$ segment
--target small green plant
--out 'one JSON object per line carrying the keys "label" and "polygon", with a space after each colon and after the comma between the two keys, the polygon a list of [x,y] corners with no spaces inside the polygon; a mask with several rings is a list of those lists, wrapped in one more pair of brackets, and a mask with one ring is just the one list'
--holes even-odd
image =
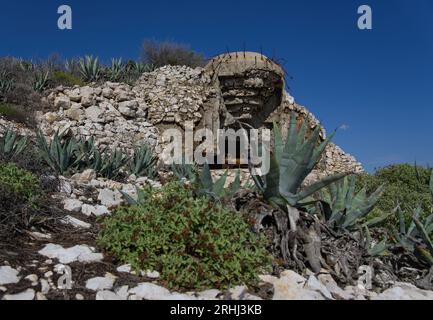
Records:
{"label": "small green plant", "polygon": [[33,82],[33,88],[35,91],[40,93],[47,89],[49,82],[49,71],[46,72],[40,71],[36,73],[35,74]]}
{"label": "small green plant", "polygon": [[113,58],[111,62],[111,67],[107,69],[107,75],[109,80],[113,82],[117,82],[120,81],[123,75],[125,68],[125,67],[122,62],[122,58],[116,59]]}
{"label": "small green plant", "polygon": [[[365,189],[355,192],[357,177],[353,174],[351,177],[347,177],[328,186],[320,191],[320,197],[323,205],[324,217],[328,223],[342,230],[350,230],[358,227],[361,220],[367,217],[367,216],[374,208],[382,195],[384,190],[384,186],[381,186],[368,197]],[[382,222],[392,214],[391,212],[389,213],[366,222],[366,226],[376,225]]]}
{"label": "small green plant", "polygon": [[9,163],[7,164],[0,164],[0,185],[2,189],[5,189],[14,194],[18,197],[29,201],[33,200],[39,196],[41,192],[39,181],[37,177],[30,172],[25,170],[21,169],[14,164]]}
{"label": "small green plant", "polygon": [[26,148],[28,144],[28,140],[27,137],[21,137],[17,135],[13,130],[8,129],[0,139],[0,155],[6,159],[11,160],[19,156]]}
{"label": "small green plant", "polygon": [[281,132],[277,125],[274,123],[275,149],[270,158],[269,171],[267,175],[263,176],[256,175],[252,172],[253,179],[258,189],[269,202],[284,208],[288,205],[294,207],[299,206],[301,202],[328,185],[343,178],[347,174],[339,174],[327,177],[301,190],[301,186],[304,180],[311,172],[315,167],[327,145],[334,134],[331,134],[326,140],[319,144],[319,138],[320,128],[318,125],[309,138],[306,138],[306,133],[307,127],[304,121],[299,131],[297,127],[296,113],[292,112],[289,131],[284,145]]}
{"label": "small green plant", "polygon": [[101,76],[102,70],[102,68],[98,61],[97,57],[95,58],[91,56],[87,56],[83,59],[81,59],[79,64],[80,66],[80,73],[82,77],[83,80],[87,82],[95,82],[99,80]]}
{"label": "small green plant", "polygon": [[129,165],[129,169],[131,173],[139,177],[141,176],[145,176],[152,179],[157,176],[156,166],[158,158],[154,153],[151,147],[145,144],[134,149],[134,153],[132,157]]}
{"label": "small green plant", "polygon": [[195,289],[219,288],[223,289],[237,285],[257,283],[259,273],[269,271],[270,259],[266,251],[266,243],[264,239],[250,231],[250,227],[239,213],[233,212],[203,198],[195,198],[188,187],[177,182],[171,182],[157,190],[149,188],[141,191],[139,204],[117,209],[112,216],[104,218],[101,231],[98,237],[98,244],[116,257],[123,263],[129,263],[137,270],[155,270],[160,272],[162,281],[169,287],[184,290]]}

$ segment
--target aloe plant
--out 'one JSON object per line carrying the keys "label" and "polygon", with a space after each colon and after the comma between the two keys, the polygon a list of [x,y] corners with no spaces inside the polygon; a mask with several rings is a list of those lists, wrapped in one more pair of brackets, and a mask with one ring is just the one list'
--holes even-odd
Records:
{"label": "aloe plant", "polygon": [[56,132],[51,142],[47,142],[41,131],[38,131],[37,136],[37,146],[40,150],[40,154],[46,163],[54,170],[63,175],[69,173],[74,169],[78,167],[83,156],[77,152],[78,149],[77,142],[74,138],[70,138],[66,139],[61,135]]}
{"label": "aloe plant", "polygon": [[158,160],[158,157],[154,155],[152,148],[145,144],[141,146],[134,149],[134,153],[131,159],[129,168],[132,173],[137,176],[146,176],[150,178],[154,178],[157,176],[157,172],[155,168]]}
{"label": "aloe plant", "polygon": [[[358,192],[355,192],[357,177],[353,175],[329,185],[328,187],[321,190],[320,195],[324,210],[324,216],[327,222],[335,226],[340,229],[351,229],[355,228],[360,220],[366,217],[373,210],[384,191],[384,186],[379,187],[378,189],[369,196],[367,196],[366,189],[364,188]],[[366,222],[367,226],[377,225],[389,217],[393,213],[388,213]]]}
{"label": "aloe plant", "polygon": [[317,126],[308,139],[306,135],[307,126],[304,122],[299,130],[297,128],[296,117],[296,113],[292,112],[289,131],[285,144],[283,141],[280,129],[274,122],[275,147],[269,162],[269,171],[267,175],[263,176],[255,175],[251,165],[250,166],[253,179],[258,189],[263,195],[266,200],[281,207],[288,205],[294,207],[299,206],[301,202],[328,185],[343,178],[346,174],[345,173],[329,176],[301,190],[301,186],[304,180],[312,171],[320,159],[323,152],[335,133],[331,134],[327,139],[319,143],[320,126]]}
{"label": "aloe plant", "polygon": [[86,56],[85,59],[81,59],[80,62],[80,73],[82,77],[83,80],[87,82],[94,82],[100,80],[102,68],[98,61],[98,57],[94,58],[93,56]]}
{"label": "aloe plant", "polygon": [[0,137],[0,154],[7,159],[11,160],[15,158],[21,154],[25,150],[28,145],[28,138],[19,136],[14,132],[9,129],[4,133],[4,137]]}
{"label": "aloe plant", "polygon": [[45,72],[44,72],[41,71],[36,73],[33,82],[33,89],[37,92],[42,92],[46,89],[47,89],[49,82],[49,71]]}
{"label": "aloe plant", "polygon": [[111,62],[111,67],[107,69],[108,75],[108,77],[110,81],[116,82],[120,81],[123,75],[125,68],[122,62],[122,58],[116,59],[113,58]]}

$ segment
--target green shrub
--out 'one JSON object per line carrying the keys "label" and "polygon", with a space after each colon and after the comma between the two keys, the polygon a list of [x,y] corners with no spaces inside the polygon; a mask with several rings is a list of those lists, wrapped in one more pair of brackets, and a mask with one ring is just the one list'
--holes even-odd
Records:
{"label": "green shrub", "polygon": [[146,189],[142,191],[140,205],[119,208],[110,216],[104,219],[98,239],[99,245],[114,255],[123,263],[129,263],[137,270],[158,270],[165,285],[171,288],[192,289],[202,289],[211,287],[224,288],[235,285],[256,283],[258,274],[269,267],[270,259],[267,253],[265,240],[250,231],[250,227],[239,214],[214,204],[203,198],[194,198],[188,188],[176,182],[166,184],[161,190]]}
{"label": "green shrub", "polygon": [[204,56],[192,50],[186,45],[176,43],[167,41],[163,42],[149,41],[145,41],[143,45],[142,54],[142,59],[145,64],[157,67],[160,67],[168,65],[178,65],[192,67],[192,68],[204,66],[205,62]]}
{"label": "green shrub", "polygon": [[431,208],[431,196],[429,188],[429,182],[431,170],[427,168],[414,166],[407,164],[400,164],[386,167],[378,170],[372,175],[365,174],[360,176],[358,183],[358,187],[366,187],[369,192],[373,191],[383,184],[385,185],[385,191],[383,195],[377,203],[377,209],[386,212],[391,212],[396,206],[397,200],[404,212],[413,212],[419,205],[424,212],[430,212]]}
{"label": "green shrub", "polygon": [[73,74],[61,71],[55,71],[52,77],[52,81],[54,85],[55,86],[64,85],[62,86],[72,87],[76,85],[80,86],[84,86],[85,84],[81,79],[74,75]]}
{"label": "green shrub", "polygon": [[0,184],[3,189],[7,190],[12,193],[19,197],[27,200],[31,200],[37,197],[41,194],[41,191],[38,178],[30,172],[19,168],[14,164],[11,163],[7,164],[0,164]]}

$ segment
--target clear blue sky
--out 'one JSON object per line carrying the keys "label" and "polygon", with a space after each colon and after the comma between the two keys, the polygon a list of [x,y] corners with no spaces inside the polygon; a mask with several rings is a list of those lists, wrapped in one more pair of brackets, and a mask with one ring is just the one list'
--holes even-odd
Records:
{"label": "clear blue sky", "polygon": [[[337,134],[335,142],[357,157],[368,170],[393,163],[407,162],[433,165],[433,1],[429,0],[264,0],[136,1],[131,0],[113,1],[58,1],[2,0],[0,7],[0,56],[11,55],[27,58],[43,58],[54,52],[68,58],[88,54],[98,55],[107,62],[111,57],[138,58],[143,39],[172,40],[189,44],[193,48],[209,57],[228,50],[242,50],[245,43],[246,50],[259,51],[261,46],[265,54],[283,59],[285,68],[293,78],[289,83],[292,93],[298,102],[308,107],[324,124],[328,130],[344,125],[348,127]],[[61,31],[57,29],[57,7],[62,4],[69,4],[73,11],[73,31]],[[371,5],[373,12],[373,31],[361,31],[357,29],[357,8],[363,4]]]}

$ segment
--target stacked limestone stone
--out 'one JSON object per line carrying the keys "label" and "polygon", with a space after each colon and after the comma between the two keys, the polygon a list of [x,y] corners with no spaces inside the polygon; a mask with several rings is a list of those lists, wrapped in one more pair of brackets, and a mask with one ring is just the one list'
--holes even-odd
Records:
{"label": "stacked limestone stone", "polygon": [[[81,87],[66,88],[60,87],[53,90],[47,97],[48,102],[54,106],[55,112],[51,112],[41,115],[40,120],[42,130],[48,137],[57,131],[85,137],[93,136],[98,145],[113,147],[118,146],[131,150],[135,145],[147,143],[155,147],[156,152],[160,153],[162,149],[161,132],[168,128],[183,128],[185,121],[192,121],[197,128],[204,123],[210,107],[217,101],[218,91],[206,69],[199,68],[193,69],[182,66],[166,66],[149,73],[145,73],[133,87],[126,84],[107,82],[101,85],[92,85]],[[351,156],[346,154],[337,146],[330,144],[318,169],[320,173],[328,174],[336,172],[363,172],[362,165]],[[268,124],[276,121],[281,124],[286,124],[291,110],[297,111],[309,124],[312,129],[320,122],[305,108],[295,103],[292,97],[284,90],[281,105],[265,120]],[[322,137],[327,134],[323,130]]]}

